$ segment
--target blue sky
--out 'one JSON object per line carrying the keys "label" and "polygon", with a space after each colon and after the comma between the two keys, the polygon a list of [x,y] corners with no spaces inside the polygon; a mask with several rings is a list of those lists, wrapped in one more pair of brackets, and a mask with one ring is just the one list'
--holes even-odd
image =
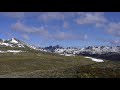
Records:
{"label": "blue sky", "polygon": [[33,45],[44,47],[46,46],[59,44],[60,45],[64,47],[77,47],[96,46],[106,45],[109,46],[119,46],[120,44],[120,13],[118,12],[0,12],[0,38],[4,39],[8,39],[14,37]]}

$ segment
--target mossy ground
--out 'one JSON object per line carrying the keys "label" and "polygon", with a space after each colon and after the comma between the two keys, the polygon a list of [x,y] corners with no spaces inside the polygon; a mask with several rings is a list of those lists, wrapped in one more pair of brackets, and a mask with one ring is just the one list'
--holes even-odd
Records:
{"label": "mossy ground", "polygon": [[111,61],[106,61],[102,63],[98,63],[94,62],[89,59],[85,58],[82,56],[72,56],[68,57],[55,54],[51,53],[40,52],[38,51],[32,51],[32,50],[28,52],[16,53],[8,53],[0,54],[0,77],[7,77],[11,78],[13,77],[30,78],[96,78],[103,77],[101,78],[112,77],[120,77],[120,62],[118,61],[115,62]]}

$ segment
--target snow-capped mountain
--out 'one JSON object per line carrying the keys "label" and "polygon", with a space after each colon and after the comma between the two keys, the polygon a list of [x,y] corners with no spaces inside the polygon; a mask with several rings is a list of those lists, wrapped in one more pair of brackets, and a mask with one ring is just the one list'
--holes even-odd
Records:
{"label": "snow-capped mountain", "polygon": [[[30,49],[31,50],[31,49],[34,49],[34,50],[40,50],[37,47],[30,45],[20,40],[17,39],[16,38],[12,38],[13,39],[3,40],[3,39],[0,39],[0,52],[21,52],[21,48],[22,50],[24,49],[24,50],[29,50]],[[8,50],[8,48],[13,50],[12,51],[11,50]],[[17,50],[16,50],[17,47]],[[14,49],[15,49],[15,50]],[[4,50],[4,51],[3,51]],[[5,51],[6,50],[6,51]]]}
{"label": "snow-capped mountain", "polygon": [[45,50],[50,52],[57,53],[61,55],[70,56],[81,55],[86,56],[90,56],[99,58],[108,59],[120,60],[120,46],[97,46],[99,47],[95,46],[97,47],[93,46],[89,46],[84,48],[70,48],[72,47],[67,48],[63,48],[59,46],[60,47],[55,48],[53,48],[57,46],[51,46],[43,49],[45,49]]}
{"label": "snow-capped mountain", "polygon": [[51,46],[43,48],[49,52],[55,52],[56,49],[58,49],[62,50],[64,48],[58,45],[54,46]]}
{"label": "snow-capped mountain", "polygon": [[26,50],[34,50],[46,52],[56,53],[60,55],[71,56],[73,56],[80,55],[93,57],[112,60],[120,60],[120,46],[90,46],[82,48],[69,47],[65,48],[62,47],[58,45],[54,46],[51,46],[43,48],[39,47],[39,48],[35,46],[28,44],[22,41],[15,38],[10,39],[6,40],[0,39],[0,53],[15,52],[24,52]]}
{"label": "snow-capped mountain", "polygon": [[13,38],[9,41],[12,43],[17,44],[19,42],[14,38]]}
{"label": "snow-capped mountain", "polygon": [[120,46],[99,46],[97,47],[91,46],[83,48],[70,48],[72,47],[66,48],[61,47],[58,45],[56,46],[52,46],[46,47],[43,49],[53,52],[62,54],[60,53],[64,54],[62,53],[73,54],[79,54],[82,53],[80,54],[84,53],[95,54],[102,54],[110,52],[120,53]]}
{"label": "snow-capped mountain", "polygon": [[24,48],[24,44],[19,40],[15,38],[11,38],[13,39],[4,40],[0,39],[0,46],[4,46],[15,47],[19,47]]}

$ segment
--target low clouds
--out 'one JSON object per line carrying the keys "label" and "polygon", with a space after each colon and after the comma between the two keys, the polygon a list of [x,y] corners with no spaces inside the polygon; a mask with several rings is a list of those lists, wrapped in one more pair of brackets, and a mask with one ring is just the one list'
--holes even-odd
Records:
{"label": "low clouds", "polygon": [[25,15],[25,13],[23,12],[3,12],[2,14],[8,17],[19,19],[24,17]]}
{"label": "low clouds", "polygon": [[118,37],[120,37],[120,22],[118,23],[109,23],[108,27],[106,28],[108,33]]}
{"label": "low clouds", "polygon": [[53,39],[58,40],[86,40],[87,39],[87,35],[85,34],[86,35],[78,34],[77,35],[75,34],[62,32],[60,32],[58,33],[52,37]]}
{"label": "low clouds", "polygon": [[[73,32],[77,32],[76,29],[76,27],[72,28],[73,26],[77,26],[80,27],[80,29],[78,30],[83,30],[81,27],[83,25],[90,25],[95,26],[95,30],[100,29],[105,32],[107,32],[106,36],[107,35],[110,35],[116,37],[120,37],[120,22],[111,22],[105,15],[105,13],[101,12],[48,12],[32,13],[29,15],[26,14],[28,13],[20,12],[5,12],[7,13],[2,13],[6,16],[12,18],[19,19],[24,18],[23,22],[28,20],[25,18],[28,16],[30,17],[29,20],[37,21],[40,24],[33,24],[37,26],[35,26],[24,23],[20,22],[21,21],[12,24],[11,27],[12,30],[17,32],[21,32],[24,39],[29,40],[29,38],[28,34],[32,34],[42,36],[44,39],[49,38],[47,39],[58,40],[86,40],[88,37],[88,35],[84,33],[83,35],[80,33],[77,34]],[[119,40],[105,40],[105,41],[110,43],[113,44],[119,44]],[[61,21],[54,24],[53,22],[56,22],[56,20]],[[45,26],[46,24],[47,26],[47,27]],[[31,17],[33,16],[34,18]],[[100,37],[103,38],[105,37]],[[98,34],[97,32],[96,34]],[[47,23],[48,22],[50,23]],[[53,32],[55,33],[52,33]]]}
{"label": "low clouds", "polygon": [[95,39],[102,42],[105,42],[106,44],[106,42],[110,45],[120,45],[120,39],[112,39],[106,38],[108,39],[104,38],[98,38],[100,39]]}
{"label": "low clouds", "polygon": [[39,27],[28,26],[20,22],[18,22],[16,23],[11,25],[12,30],[25,33],[27,33],[31,34],[29,33],[34,34],[47,35],[48,33],[48,32],[43,26]]}
{"label": "low clouds", "polygon": [[64,15],[60,12],[44,12],[43,14],[39,15],[38,19],[41,20],[45,21],[46,22],[52,20],[63,20],[64,19]]}
{"label": "low clouds", "polygon": [[44,39],[49,38],[49,39],[58,40],[83,40],[87,39],[87,35],[83,35],[79,34],[78,35],[74,34],[71,32],[72,33],[68,32],[70,33],[67,32],[57,31],[53,34],[52,32],[51,34],[49,28],[46,29],[44,26],[38,27],[29,26],[24,24],[25,23],[18,22],[16,23],[11,25],[11,29],[17,32],[21,32],[24,39],[29,40],[29,38],[27,34],[33,34],[42,36]]}
{"label": "low clouds", "polygon": [[110,43],[114,45],[120,45],[120,40],[111,40]]}
{"label": "low clouds", "polygon": [[69,26],[68,22],[64,22],[63,24],[63,28],[67,28],[65,29],[69,28]]}
{"label": "low clouds", "polygon": [[30,37],[26,34],[22,34],[22,38],[26,40],[30,40]]}
{"label": "low clouds", "polygon": [[[96,26],[96,31],[97,29],[103,27],[101,28],[107,32],[107,34],[111,35],[115,37],[120,37],[120,22],[111,22],[107,17],[106,19],[105,14],[100,12],[101,13],[97,12],[92,13],[88,12],[90,13],[86,13],[82,12],[84,13],[79,13],[80,17],[76,19],[76,23],[79,25],[86,25],[90,24],[91,26],[91,24],[95,26]],[[107,40],[107,39],[103,37],[104,40],[102,41],[107,42],[113,45],[120,45],[120,40],[115,40],[117,39],[113,40]]]}
{"label": "low clouds", "polygon": [[93,24],[97,26],[100,25],[104,24],[108,21],[107,20],[104,16],[104,13],[94,12],[96,13],[79,13],[80,17],[75,20],[77,24],[81,25],[84,24]]}

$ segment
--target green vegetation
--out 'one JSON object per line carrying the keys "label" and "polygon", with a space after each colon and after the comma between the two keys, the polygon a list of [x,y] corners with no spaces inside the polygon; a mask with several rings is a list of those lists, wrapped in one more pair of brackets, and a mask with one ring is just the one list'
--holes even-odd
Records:
{"label": "green vegetation", "polygon": [[120,62],[118,61],[115,62],[111,61],[107,61],[102,63],[98,63],[94,62],[89,59],[85,58],[81,56],[69,56],[71,57],[61,56],[56,54],[50,53],[41,52],[33,50],[29,50],[29,52],[15,53],[0,53],[0,77],[7,77],[11,78],[13,77],[30,78],[91,78],[96,77],[94,78],[104,77],[102,78],[111,77],[120,77]]}
{"label": "green vegetation", "polygon": [[[28,48],[30,47],[25,46],[21,48],[22,47],[14,47],[6,46],[8,47],[4,46],[0,46],[0,50],[4,51],[9,50],[16,50],[29,51],[35,51],[35,50]],[[14,46],[15,46],[15,45],[14,44]]]}

